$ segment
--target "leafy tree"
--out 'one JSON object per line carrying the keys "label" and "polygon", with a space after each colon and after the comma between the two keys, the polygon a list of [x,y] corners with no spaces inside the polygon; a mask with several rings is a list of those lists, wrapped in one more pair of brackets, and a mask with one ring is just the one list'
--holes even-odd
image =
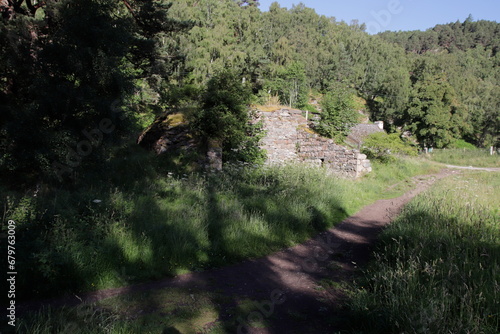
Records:
{"label": "leafy tree", "polygon": [[260,4],[258,0],[233,0],[240,6],[259,6]]}
{"label": "leafy tree", "polygon": [[316,129],[321,135],[334,139],[338,142],[342,142],[349,132],[353,125],[357,123],[359,116],[354,107],[354,102],[352,96],[352,91],[341,85],[335,85],[331,91],[326,94],[321,102],[322,111],[321,114],[321,118]]}
{"label": "leafy tree", "polygon": [[235,0],[181,0],[174,3],[172,7],[174,14],[181,19],[192,20],[196,23],[192,30],[187,34],[179,37],[179,42],[186,56],[183,82],[203,86],[209,81],[212,76],[228,68],[242,74],[245,81],[251,83],[254,92],[261,88],[260,76],[263,71],[262,67],[266,57],[263,50],[264,43],[261,39],[264,34],[261,22],[261,14],[257,6],[251,5],[239,6]]}
{"label": "leafy tree", "polygon": [[248,105],[251,96],[251,92],[249,88],[241,83],[241,79],[231,71],[226,70],[215,76],[209,81],[205,92],[202,97],[201,110],[193,115],[190,123],[200,139],[207,144],[210,141],[219,143],[223,149],[223,159],[227,161],[234,160],[249,162],[261,161],[263,157],[261,152],[257,144],[261,137],[258,125],[252,125],[252,120],[248,111]]}
{"label": "leafy tree", "polygon": [[272,93],[277,93],[282,103],[290,106],[291,107],[303,107],[307,102],[307,93],[305,69],[303,64],[299,62],[293,62],[285,66],[278,67],[274,78],[269,82],[268,87]]}
{"label": "leafy tree", "polygon": [[451,52],[466,51],[466,50],[480,47],[493,49],[498,48],[500,40],[498,35],[499,29],[499,23],[481,20],[479,21],[474,21],[471,15],[463,23],[457,22],[453,23],[436,25],[435,27],[426,31],[388,32],[378,34],[383,38],[388,41],[400,44],[409,52],[421,54],[438,50],[445,50]]}
{"label": "leafy tree", "polygon": [[477,98],[473,100],[474,104],[470,105],[469,120],[471,124],[471,130],[468,134],[468,138],[479,146],[500,146],[500,87],[492,84],[489,82],[481,82],[474,93]]}
{"label": "leafy tree", "polygon": [[445,77],[438,75],[426,76],[421,80],[418,80],[413,86],[408,109],[405,119],[406,123],[406,129],[413,133],[421,144],[430,147],[440,148],[445,147],[455,140],[461,137],[463,127],[465,126],[465,116],[457,102],[453,88],[450,86]]}

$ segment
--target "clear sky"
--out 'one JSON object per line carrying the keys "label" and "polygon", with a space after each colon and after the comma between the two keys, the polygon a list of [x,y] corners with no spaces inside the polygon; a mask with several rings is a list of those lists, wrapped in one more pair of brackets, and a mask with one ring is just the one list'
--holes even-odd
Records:
{"label": "clear sky", "polygon": [[397,31],[402,30],[425,30],[433,27],[437,24],[444,24],[458,21],[463,22],[471,13],[474,20],[487,20],[500,22],[500,0],[350,0],[260,0],[260,8],[263,12],[268,10],[271,3],[278,2],[281,6],[290,9],[293,5],[301,2],[307,7],[315,9],[318,14],[334,17],[339,21],[344,21],[348,23],[356,19],[361,23],[367,24],[367,33],[376,33],[387,30]]}

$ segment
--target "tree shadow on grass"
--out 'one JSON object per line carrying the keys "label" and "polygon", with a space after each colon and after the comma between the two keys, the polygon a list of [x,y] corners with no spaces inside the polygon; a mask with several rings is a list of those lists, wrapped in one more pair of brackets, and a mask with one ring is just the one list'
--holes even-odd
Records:
{"label": "tree shadow on grass", "polygon": [[[435,333],[447,331],[454,332],[498,332],[498,321],[487,314],[495,314],[498,304],[491,293],[494,288],[497,275],[494,268],[500,263],[500,244],[491,236],[499,234],[493,227],[489,229],[482,224],[487,220],[476,216],[477,226],[457,222],[457,217],[440,214],[437,225],[428,225],[427,222],[436,222],[436,215],[424,210],[417,210],[410,213],[405,213],[403,228],[390,228],[382,234],[375,250],[380,255],[367,265],[357,287],[364,286],[364,293],[355,296],[356,300],[344,313],[344,317],[350,321],[346,328],[349,332],[364,333],[384,333],[414,330],[424,330]],[[434,315],[439,313],[438,317],[429,315],[429,311]],[[457,224],[463,227],[457,228]]]}
{"label": "tree shadow on grass", "polygon": [[[88,203],[94,211],[82,211],[79,215],[90,214],[100,216],[111,225],[99,229],[85,228],[74,229],[74,240],[82,240],[68,257],[66,268],[79,267],[79,252],[84,252],[90,247],[96,247],[95,257],[103,258],[101,265],[105,272],[94,273],[90,267],[85,270],[72,270],[70,275],[57,277],[49,283],[46,296],[50,296],[51,287],[63,281],[71,281],[65,290],[73,293],[70,297],[55,302],[43,301],[31,305],[33,310],[42,305],[77,305],[83,300],[91,304],[103,299],[138,293],[147,294],[142,298],[130,298],[118,308],[118,312],[132,317],[130,321],[138,323],[149,314],[159,314],[159,318],[150,320],[167,329],[177,328],[168,320],[162,322],[161,318],[170,319],[183,308],[182,301],[165,311],[164,299],[154,297],[155,291],[169,291],[174,288],[184,288],[209,293],[204,305],[214,311],[213,319],[206,324],[206,331],[216,328],[229,333],[255,331],[255,326],[265,326],[269,333],[283,333],[283,325],[291,334],[299,322],[302,330],[320,327],[308,322],[313,320],[317,323],[318,311],[322,316],[329,306],[312,291],[306,290],[297,282],[295,286],[286,280],[287,274],[277,269],[276,264],[269,259],[240,261],[248,258],[248,254],[235,247],[234,240],[229,240],[227,230],[231,228],[232,220],[231,212],[223,198],[228,198],[244,210],[233,218],[238,221],[240,214],[250,216],[256,213],[268,228],[268,234],[261,234],[251,229],[238,231],[239,240],[252,240],[253,245],[261,245],[251,257],[260,256],[272,249],[276,250],[290,245],[280,235],[283,231],[283,221],[288,223],[287,229],[303,238],[330,225],[330,218],[335,215],[347,215],[340,203],[332,202],[328,212],[313,205],[306,206],[306,217],[296,217],[292,202],[285,203],[271,191],[262,198],[271,205],[259,207],[251,206],[259,196],[258,189],[242,191],[236,187],[236,191],[226,192],[213,178],[201,183],[204,187],[188,194],[175,189],[153,189],[156,179],[150,175],[137,174],[140,166],[135,166],[132,172],[138,176],[132,187],[128,181],[124,187],[119,187],[119,177],[107,185],[104,181],[101,188],[93,184],[75,200],[77,205],[82,198],[91,202],[94,192],[102,203]],[[89,281],[97,280],[101,277],[109,277],[125,287],[86,294],[90,289]],[[183,218],[196,207],[202,215],[199,230],[189,229]],[[315,259],[313,254],[304,254],[300,263],[290,263],[290,275],[299,273],[300,277],[309,275],[308,271],[304,272],[303,261]],[[200,318],[199,312],[191,311],[184,315],[184,322]],[[128,203],[125,208],[110,205],[117,202],[116,193],[123,197],[123,203]],[[195,272],[203,268],[218,267],[229,264],[229,268],[217,269],[202,273]],[[157,281],[161,277],[179,275],[179,270],[192,271],[190,273]],[[102,231],[109,231],[110,227],[116,229],[103,241]],[[180,195],[185,206],[177,207],[173,205]],[[126,304],[136,305],[127,311]],[[120,210],[128,211],[124,221],[123,214]],[[112,305],[107,305],[107,310],[113,310]],[[206,231],[206,239],[200,238]],[[31,309],[26,303],[25,311]]]}

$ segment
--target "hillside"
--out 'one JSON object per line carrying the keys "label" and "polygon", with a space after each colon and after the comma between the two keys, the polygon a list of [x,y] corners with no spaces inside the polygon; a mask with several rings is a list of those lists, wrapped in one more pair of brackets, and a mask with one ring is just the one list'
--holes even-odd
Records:
{"label": "hillside", "polygon": [[[447,147],[460,138],[479,146],[498,145],[500,124],[499,23],[469,19],[464,22],[440,25],[425,32],[388,32],[373,36],[366,33],[363,25],[343,23],[317,13],[301,4],[287,10],[275,2],[267,12],[262,12],[255,2],[180,0],[170,4],[161,0],[152,4],[133,1],[104,4],[91,0],[80,2],[66,0],[60,3],[42,3],[31,7],[29,0],[13,7],[2,7],[0,61],[0,104],[2,108],[0,127],[0,172],[10,180],[18,178],[64,180],[85,168],[102,164],[116,148],[135,139],[157,116],[165,117],[165,110],[189,108],[194,118],[201,115],[208,102],[203,97],[224,95],[216,87],[208,94],[210,81],[228,71],[249,92],[248,99],[240,102],[264,104],[273,99],[284,105],[311,110],[310,96],[334,94],[332,107],[340,124],[348,114],[340,112],[353,104],[347,96],[356,96],[364,100],[372,121],[383,120],[389,131],[409,131],[422,147]],[[227,153],[234,152],[244,136],[224,143]],[[239,159],[247,159],[244,154],[232,154]]]}

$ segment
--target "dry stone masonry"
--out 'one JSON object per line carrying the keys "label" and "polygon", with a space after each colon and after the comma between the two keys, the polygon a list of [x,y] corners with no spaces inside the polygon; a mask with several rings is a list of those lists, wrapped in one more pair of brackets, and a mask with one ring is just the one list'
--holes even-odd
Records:
{"label": "dry stone masonry", "polygon": [[264,128],[267,133],[261,144],[261,148],[267,151],[268,160],[266,164],[283,164],[291,162],[298,161],[317,166],[323,166],[335,173],[343,176],[355,178],[371,171],[370,161],[366,159],[366,155],[362,154],[357,150],[351,150],[336,144],[330,139],[319,136],[309,129],[306,118],[302,115],[302,111],[290,109],[282,109],[272,112],[258,112],[260,118],[264,124]]}

